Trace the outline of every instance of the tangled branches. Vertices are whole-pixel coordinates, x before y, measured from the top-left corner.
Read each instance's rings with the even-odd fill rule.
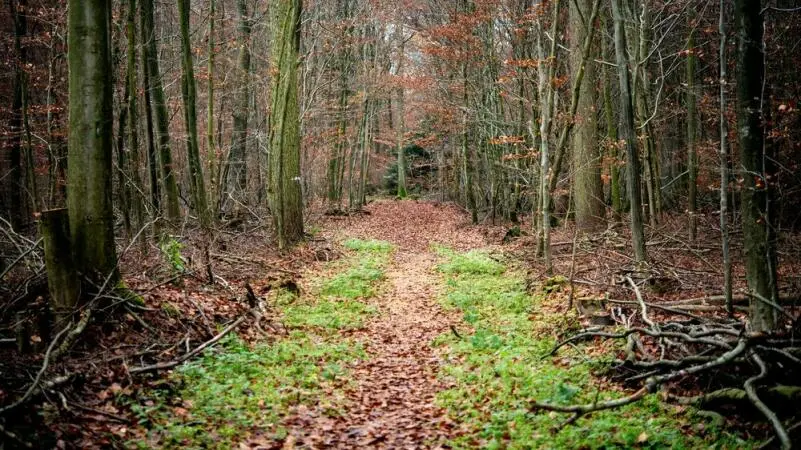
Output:
[[[791,439],[787,429],[796,429],[796,425],[787,426],[763,398],[768,390],[772,397],[795,396],[801,393],[801,387],[782,386],[786,389],[771,389],[788,380],[789,368],[801,368],[801,348],[792,335],[772,335],[748,332],[744,323],[732,319],[704,318],[694,315],[685,320],[663,321],[658,321],[648,315],[648,306],[635,283],[627,277],[638,301],[630,303],[637,308],[628,317],[620,312],[617,322],[623,325],[622,331],[611,332],[598,328],[582,331],[558,343],[546,357],[553,356],[566,345],[597,338],[625,341],[624,358],[613,361],[616,369],[636,373],[625,380],[638,383],[638,389],[628,396],[611,400],[565,406],[534,402],[529,405],[531,409],[570,413],[570,418],[561,425],[567,425],[592,412],[616,408],[638,401],[661,388],[669,388],[669,384],[693,379],[716,370],[736,367],[744,373],[754,373],[744,380],[740,379],[741,388],[729,387],[694,397],[677,399],[682,403],[703,407],[713,398],[719,403],[729,400],[747,400],[771,425],[782,448],[791,448]],[[635,320],[643,325],[631,326]]]

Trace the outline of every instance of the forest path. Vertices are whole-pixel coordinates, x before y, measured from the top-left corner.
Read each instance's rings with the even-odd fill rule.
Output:
[[[486,243],[481,233],[468,225],[468,221],[462,211],[453,206],[429,202],[401,201],[381,201],[368,206],[366,215],[338,220],[327,227],[333,238],[340,240],[350,238],[386,240],[396,247],[385,274],[386,279],[379,295],[369,300],[379,311],[364,327],[352,336],[364,344],[368,357],[350,368],[354,388],[346,390],[347,404],[343,415],[331,417],[321,410],[310,408],[297,411],[285,424],[290,430],[284,447],[325,448],[440,448],[456,431],[444,412],[434,404],[436,393],[447,388],[437,375],[440,362],[431,344],[434,338],[443,333],[460,320],[458,314],[445,311],[436,303],[442,289],[440,276],[434,271],[438,259],[431,249],[432,244],[440,244],[460,250],[482,247]]]

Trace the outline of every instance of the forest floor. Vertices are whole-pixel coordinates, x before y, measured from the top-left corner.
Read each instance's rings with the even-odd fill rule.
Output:
[[[687,407],[666,404],[653,395],[621,409],[597,412],[561,428],[567,415],[532,411],[533,400],[562,404],[596,402],[625,395],[627,389],[595,361],[621,351],[619,343],[598,341],[575,345],[552,357],[545,357],[562,337],[588,325],[565,305],[568,289],[565,276],[545,277],[537,263],[523,263],[530,242],[502,245],[505,227],[473,226],[459,207],[434,202],[386,200],[372,203],[360,214],[320,218],[309,242],[289,254],[279,255],[273,250],[249,245],[254,240],[235,237],[216,244],[218,283],[210,287],[196,277],[179,286],[129,276],[130,284],[145,292],[142,311],[124,318],[121,328],[148,334],[143,324],[152,323],[161,334],[159,352],[124,350],[137,340],[128,332],[117,347],[105,340],[103,357],[86,353],[86,359],[116,361],[66,397],[81,404],[57,415],[58,403],[40,413],[56,435],[56,447],[211,448],[659,448],[749,448],[755,445],[747,434],[733,434],[718,418],[699,415]],[[250,284],[262,303],[259,325],[243,326],[195,358],[169,371],[131,375],[130,368],[178,356],[224,328],[210,329],[209,322],[228,323],[249,313],[234,287]],[[584,259],[569,266],[557,256],[557,273],[573,273],[579,282],[599,267]],[[205,329],[207,338],[190,340],[191,331]],[[185,258],[201,272],[200,258]],[[192,249],[177,247],[172,252],[190,253]],[[599,252],[578,249],[595,259]],[[180,314],[193,320],[181,325]]]

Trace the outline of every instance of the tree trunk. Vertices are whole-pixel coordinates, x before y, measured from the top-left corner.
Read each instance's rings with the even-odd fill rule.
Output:
[[[273,75],[271,80],[272,90],[272,103],[269,132],[270,136],[270,185],[271,207],[274,227],[279,248],[286,249],[303,238],[303,209],[300,170],[300,123],[298,100],[298,59],[300,44],[300,34],[301,0],[275,0],[271,3],[272,29],[273,34],[271,60]]]
[[[541,243],[546,269],[546,273],[551,274],[553,269],[551,259],[550,236],[551,221],[550,208],[552,201],[549,186],[549,180],[551,176],[549,147],[548,143],[553,120],[552,116],[555,110],[554,103],[555,88],[554,84],[557,64],[555,58],[557,43],[560,0],[555,0],[552,7],[553,11],[551,19],[551,44],[547,58],[548,62],[547,74],[543,75],[541,66],[540,83],[544,98],[542,106],[540,126],[540,181],[539,196],[541,217],[540,221],[541,233]]]
[[[724,284],[723,290],[727,312],[733,314],[732,295],[732,268],[730,252],[730,243],[728,217],[729,204],[728,199],[729,173],[727,103],[726,93],[727,75],[727,57],[726,49],[727,37],[725,12],[726,8],[726,0],[720,0],[719,33],[720,37],[719,60],[720,67],[719,94],[720,111],[719,115],[720,127],[720,178],[721,182],[720,189],[720,219]]]
[[[187,133],[187,150],[189,170],[190,186],[194,207],[203,226],[208,226],[210,222],[203,172],[200,158],[197,125],[196,96],[196,83],[193,64],[192,47],[189,34],[190,20],[190,0],[178,0],[178,4],[181,34],[182,60],[182,95],[184,107],[184,116]]]
[[[605,206],[603,200],[603,186],[601,180],[601,158],[597,138],[596,107],[597,102],[596,85],[596,65],[592,60],[597,52],[591,49],[597,48],[592,43],[592,31],[595,27],[594,19],[598,8],[598,1],[580,0],[570,3],[571,41],[571,66],[573,74],[585,71],[581,80],[574,80],[574,89],[578,88],[578,99],[573,137],[573,171],[575,214],[576,227],[583,231],[592,231],[603,225]],[[584,51],[585,41],[589,42],[588,53]],[[592,9],[590,20],[585,23],[585,18]]]
[[[226,171],[225,191],[221,200],[223,212],[228,213],[232,208],[237,208],[232,204],[246,201],[245,193],[247,185],[247,157],[246,152],[248,133],[250,66],[250,44],[251,24],[245,0],[237,0],[237,7],[239,18],[239,53],[237,62],[239,73],[239,80],[233,111],[232,146],[228,156]]]
[[[154,0],[141,0],[141,20],[143,45],[142,49],[148,83],[145,87],[152,97],[152,104],[155,115],[155,136],[158,148],[158,161],[161,174],[161,181],[166,200],[166,219],[175,222],[180,220],[181,214],[178,196],[178,189],[173,167],[169,131],[169,121],[163,85],[159,67],[158,52],[156,44],[154,21]]]
[[[405,39],[403,33],[403,26],[399,24],[395,24],[398,43],[397,70],[396,74],[398,85],[396,89],[396,94],[397,100],[396,104],[397,114],[397,119],[395,123],[396,131],[397,171],[397,196],[404,199],[407,195],[407,184],[406,180],[407,164],[404,145],[405,127],[405,99],[403,81],[403,65],[405,57]]]
[[[56,328],[61,329],[69,322],[78,302],[80,291],[80,283],[73,258],[68,221],[68,214],[66,209],[56,209],[42,212],[39,230],[43,240],[48,286],[50,297],[50,308],[56,318]]]
[[[687,53],[686,74],[687,90],[686,97],[687,119],[687,141],[688,191],[689,241],[695,242],[697,231],[697,221],[696,216],[697,202],[696,198],[697,194],[697,181],[698,175],[696,149],[696,131],[698,126],[697,119],[697,91],[695,85],[696,58],[695,51],[695,23],[690,23],[691,29],[687,42]]]
[[[635,259],[638,263],[644,263],[647,259],[643,226],[641,194],[640,189],[640,168],[638,151],[636,145],[636,137],[631,92],[631,85],[628,64],[626,54],[626,38],[620,0],[611,0],[614,23],[614,32],[616,61],[619,80],[621,121],[620,134],[625,143],[627,162],[627,185],[631,207],[630,212],[632,239],[634,249]]]
[[[754,331],[767,331],[775,329],[778,325],[776,310],[766,302],[776,303],[778,298],[776,258],[771,206],[770,158],[766,154],[764,143],[762,96],[764,76],[763,43],[763,20],[760,11],[760,0],[735,0],[735,15],[738,26],[737,93],[738,132],[743,184],[741,195],[741,206],[746,276],[749,293],[752,297],[750,304],[750,328]]]
[[[206,128],[206,151],[207,165],[209,172],[210,189],[209,194],[211,196],[210,203],[212,207],[218,208],[220,205],[219,199],[216,194],[218,194],[217,165],[217,158],[214,134],[214,127],[215,85],[214,81],[215,73],[215,44],[216,6],[216,0],[209,0],[208,50],[207,73],[208,77],[207,82],[207,105]]]
[[[88,278],[95,284],[113,286],[119,278],[117,266],[113,226],[112,185],[112,127],[113,123],[111,50],[109,29],[110,3],[104,0],[72,0],[69,5],[68,19],[69,107],[69,143],[68,188],[69,225],[75,266],[79,273]]]

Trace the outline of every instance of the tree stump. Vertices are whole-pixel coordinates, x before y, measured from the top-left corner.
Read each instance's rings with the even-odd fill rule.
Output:
[[[78,300],[80,293],[80,281],[74,264],[71,247],[67,208],[42,211],[39,226],[40,233],[43,239],[45,254],[45,260],[50,296],[50,307],[55,318],[57,328],[63,327],[65,323],[69,322]]]

